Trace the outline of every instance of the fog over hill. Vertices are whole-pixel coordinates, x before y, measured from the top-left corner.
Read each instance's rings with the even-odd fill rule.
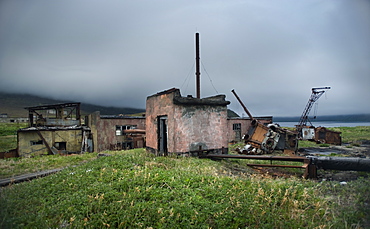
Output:
[[[76,102],[80,101],[56,100],[37,96],[28,94],[16,94],[6,93],[0,92],[0,114],[7,113],[9,117],[27,117],[28,115],[27,111],[24,107],[30,107],[34,106],[56,104],[61,103]],[[124,107],[112,107],[95,105],[91,104],[81,103],[81,113],[84,115],[89,114],[93,112],[98,111],[103,115],[133,114],[145,112],[145,108],[141,109]],[[350,115],[343,115],[321,116],[317,116],[315,120],[312,116],[310,120],[319,121],[329,121],[352,122],[370,122],[370,114],[354,114]],[[274,122],[298,122],[300,118],[299,116],[291,117],[284,117],[274,116],[273,118]],[[228,108],[228,117],[235,117],[238,115],[233,111]]]
[[[9,117],[27,117],[28,113],[25,107],[31,107],[35,106],[56,104],[63,103],[76,102],[80,101],[61,100],[57,100],[36,96],[28,94],[16,94],[6,93],[0,92],[0,114],[7,113]],[[91,104],[81,103],[81,114],[84,115],[89,114],[93,112],[98,111],[103,115],[133,114],[145,112],[145,109],[141,109],[124,107],[112,107],[100,106]]]

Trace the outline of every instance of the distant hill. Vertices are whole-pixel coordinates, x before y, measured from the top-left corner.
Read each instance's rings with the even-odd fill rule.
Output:
[[[325,121],[344,122],[370,122],[370,114],[353,114],[349,115],[340,115],[322,116],[318,116],[314,119],[312,116],[310,119],[311,121],[315,121],[320,122]],[[296,122],[298,123],[300,119],[300,117],[274,117],[273,120],[275,122]]]
[[[0,92],[0,114],[7,113],[9,117],[28,117],[28,111],[24,107],[31,107],[35,106],[56,104],[63,103],[76,102],[80,101],[55,100],[28,94],[16,94],[6,93]],[[123,108],[113,107],[108,107],[89,104],[85,103],[81,103],[81,114],[86,115],[98,111],[103,115],[133,114],[145,112],[145,109],[128,108],[122,107]]]

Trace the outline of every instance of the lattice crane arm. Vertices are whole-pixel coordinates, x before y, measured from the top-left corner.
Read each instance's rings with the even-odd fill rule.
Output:
[[[307,125],[308,117],[309,114],[314,104],[321,96],[325,91],[331,89],[331,87],[321,87],[317,88],[312,88],[312,93],[310,98],[302,114],[298,125],[297,126],[298,128],[302,128],[302,127]]]

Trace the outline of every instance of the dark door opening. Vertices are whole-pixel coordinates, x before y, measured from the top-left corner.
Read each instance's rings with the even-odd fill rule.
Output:
[[[158,150],[160,154],[168,155],[167,154],[168,151],[167,146],[167,116],[159,116],[157,122],[158,120]]]
[[[61,150],[66,150],[66,144],[67,146],[66,142],[55,142],[55,144],[54,144],[56,149]]]

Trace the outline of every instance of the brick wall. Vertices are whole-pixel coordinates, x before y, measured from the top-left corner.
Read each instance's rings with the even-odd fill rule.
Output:
[[[128,117],[124,116],[120,117],[102,118],[99,112],[95,112],[89,116],[89,126],[93,135],[95,146],[95,151],[100,152],[100,151],[109,150],[111,145],[116,143],[125,141],[125,135],[116,135],[116,126],[132,125],[136,125],[138,129],[145,129],[145,117]]]

